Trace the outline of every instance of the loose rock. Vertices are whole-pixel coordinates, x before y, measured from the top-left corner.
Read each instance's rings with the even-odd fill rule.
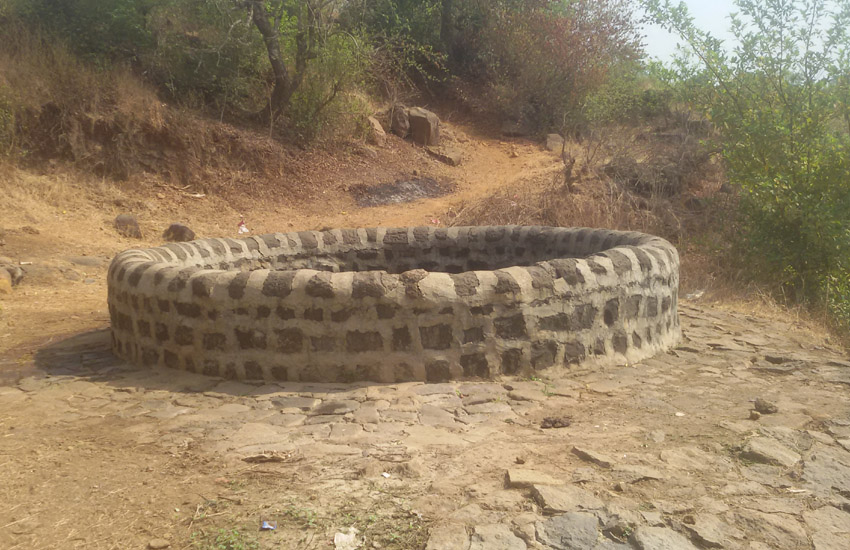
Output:
[[[425,146],[434,146],[439,145],[440,138],[439,131],[440,121],[436,114],[420,107],[413,107],[408,112],[411,137],[415,143]]]
[[[4,270],[0,269],[0,294],[10,294],[12,291],[12,287],[11,276]]]
[[[381,147],[385,146],[387,137],[385,130],[379,121],[374,116],[369,116],[367,119],[370,125],[369,142],[374,145]]]
[[[571,418],[567,417],[545,417],[541,423],[541,429],[561,428],[568,427],[571,425]]]
[[[614,459],[603,454],[591,450],[578,448],[573,446],[572,453],[576,455],[583,460],[593,463],[603,468],[610,468],[614,462]]]
[[[177,223],[173,223],[162,233],[162,238],[167,241],[174,242],[187,242],[195,239],[195,233],[188,227],[182,224]]]
[[[340,415],[355,411],[360,407],[360,403],[353,400],[345,400],[341,401],[332,401],[326,402],[316,408],[312,412],[313,415]]]
[[[757,398],[754,403],[754,410],[762,414],[773,414],[778,412],[778,407],[774,404],[761,398]]]
[[[406,138],[410,131],[410,125],[408,113],[408,109],[401,105],[397,105],[393,109],[391,117],[391,129],[393,133],[402,138]]]
[[[560,153],[563,149],[564,141],[563,137],[558,134],[548,134],[546,138],[546,149],[552,152]]]
[[[794,466],[801,460],[801,456],[797,453],[772,439],[763,437],[756,437],[747,442],[742,451],[741,457],[748,460],[761,463],[779,465],[789,468]]]
[[[127,214],[119,214],[114,221],[114,225],[118,233],[126,237],[141,239],[142,235],[138,222],[134,216]]]
[[[160,550],[168,548],[172,545],[168,540],[162,539],[151,539],[148,544],[148,548],[151,550]]]
[[[444,148],[436,149],[429,146],[426,150],[432,157],[450,166],[456,167],[462,164],[462,154],[460,150],[452,148]]]
[[[532,495],[546,514],[558,514],[575,511],[601,509],[605,504],[588,491],[571,485],[556,487],[548,485],[534,485],[532,489]]]
[[[308,411],[312,409],[321,402],[320,400],[313,398],[294,396],[290,397],[273,398],[271,401],[277,408],[284,409],[295,408],[304,411]]]
[[[15,265],[11,264],[4,264],[0,266],[0,272],[4,272],[8,275],[8,279],[11,286],[15,286],[21,283],[24,277],[24,271],[19,267]]]
[[[509,469],[506,474],[506,482],[508,487],[513,488],[528,488],[537,485],[562,485],[564,482],[545,473],[532,470],[522,469]]]

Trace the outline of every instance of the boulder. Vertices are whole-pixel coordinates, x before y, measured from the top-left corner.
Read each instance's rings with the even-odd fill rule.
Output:
[[[391,116],[391,131],[398,136],[405,139],[410,132],[410,125],[408,113],[408,109],[404,106],[398,105],[393,108]]]
[[[558,134],[548,134],[546,138],[546,147],[548,151],[559,153],[562,151],[564,143],[564,138]]]
[[[434,146],[439,145],[440,136],[439,131],[440,121],[436,114],[421,107],[413,107],[408,112],[411,137],[415,143],[425,146]]]
[[[114,225],[119,234],[131,238],[142,239],[142,234],[138,222],[134,216],[127,214],[119,214],[114,221]]]
[[[15,265],[11,264],[4,264],[0,266],[0,274],[4,273],[8,275],[8,279],[11,285],[12,286],[16,286],[23,280],[24,274],[23,270],[19,267]]]
[[[381,147],[385,146],[387,137],[386,133],[381,124],[375,117],[370,116],[367,118],[370,128],[368,139],[369,143]]]
[[[195,239],[195,233],[188,227],[182,224],[177,223],[173,223],[162,233],[162,238],[167,241],[174,242],[187,242]]]

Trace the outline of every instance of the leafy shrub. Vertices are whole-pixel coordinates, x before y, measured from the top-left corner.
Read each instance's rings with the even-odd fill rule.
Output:
[[[358,125],[365,117],[363,102],[355,95],[349,94],[348,90],[355,89],[363,84],[365,68],[368,62],[368,53],[364,47],[365,43],[352,35],[338,34],[329,38],[319,50],[286,112],[287,124],[284,131],[301,141],[308,142],[332,129],[345,135],[364,131]]]
[[[32,26],[45,28],[62,36],[77,54],[96,60],[137,59],[153,46],[153,37],[146,26],[146,13],[157,0],[11,0],[12,10],[19,17]]]
[[[587,96],[583,106],[584,119],[593,124],[607,124],[626,121],[636,122],[670,114],[673,93],[669,90],[661,88],[646,75],[643,68],[630,63],[619,67],[601,86]]]
[[[722,135],[724,157],[729,178],[743,190],[741,226],[734,233],[737,249],[750,264],[750,274],[775,282],[784,295],[824,305],[850,327],[847,305],[850,247],[850,133],[847,103],[847,79],[850,63],[847,51],[850,5],[819,0],[788,0],[781,2],[738,0],[731,27],[738,43],[730,55],[716,39],[696,29],[685,7],[653,0],[645,3],[656,21],[680,33],[701,61],[697,64],[681,58],[676,67],[677,80],[694,107],[707,113]]]
[[[261,39],[255,32],[243,10],[234,9],[234,3],[229,0],[159,0],[148,12],[147,25],[155,40],[155,47],[142,58],[146,75],[172,98],[196,107],[211,107],[218,112],[233,111],[237,113],[259,109],[266,97],[265,75],[268,63]]]

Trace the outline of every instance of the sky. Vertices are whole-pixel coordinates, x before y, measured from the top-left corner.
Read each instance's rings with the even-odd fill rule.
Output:
[[[731,41],[731,36],[728,30],[730,26],[729,14],[735,11],[733,0],[684,0],[687,5],[697,27],[703,30],[708,31],[714,36],[727,41]],[[659,27],[647,25],[644,29],[646,50],[649,56],[669,62],[675,52],[678,41],[678,37],[668,33]]]

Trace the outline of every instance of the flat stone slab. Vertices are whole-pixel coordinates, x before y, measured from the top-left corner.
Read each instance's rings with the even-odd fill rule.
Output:
[[[513,488],[529,488],[535,485],[563,485],[563,481],[543,472],[527,469],[508,469],[506,475],[506,482],[508,487]]]
[[[281,409],[295,408],[304,411],[309,411],[321,402],[319,399],[294,396],[292,397],[281,397],[272,399],[271,402],[277,407]]]
[[[630,483],[634,483],[647,480],[662,480],[668,477],[663,473],[651,467],[640,465],[632,465],[624,464],[614,466],[613,471],[617,479],[623,482]]]
[[[571,452],[583,460],[590,462],[604,468],[609,468],[615,463],[614,459],[607,455],[586,448],[582,448],[574,446]]]
[[[491,525],[476,526],[474,533],[471,538],[471,542],[469,550],[527,550],[527,546],[525,542],[514,534],[508,526],[503,524],[495,524]]]
[[[438,525],[431,529],[425,550],[468,550],[470,546],[470,538],[465,527],[459,524]]]
[[[583,512],[572,512],[551,518],[544,522],[537,522],[536,527],[537,539],[542,543],[555,550],[570,550],[593,549],[599,535],[598,528],[598,520],[595,515]]]
[[[748,441],[744,447],[740,456],[745,459],[760,463],[778,465],[790,468],[797,464],[802,459],[799,454],[778,442],[770,438],[762,437],[757,437]]]
[[[345,400],[341,401],[330,401],[322,403],[321,405],[312,410],[311,414],[316,415],[341,415],[353,412],[360,408],[360,403],[353,400]]]
[[[634,542],[639,550],[697,550],[699,549],[684,536],[668,528],[659,527],[643,526],[636,531],[634,538]]]
[[[714,515],[708,514],[697,514],[694,518],[694,524],[685,524],[684,526],[692,535],[693,539],[705,548],[725,548],[728,543],[729,536],[740,538],[744,534],[739,530],[734,528]]]
[[[437,383],[435,384],[426,384],[415,386],[410,390],[414,393],[421,396],[427,396],[437,394],[456,394],[455,386],[448,383]]]
[[[584,510],[600,509],[604,507],[604,503],[594,495],[588,491],[572,485],[555,486],[549,485],[533,485],[532,490],[532,495],[546,514],[556,514]]]
[[[815,550],[830,550],[850,546],[850,513],[838,509],[832,506],[825,506],[816,510],[803,512],[803,517],[810,530]]]

